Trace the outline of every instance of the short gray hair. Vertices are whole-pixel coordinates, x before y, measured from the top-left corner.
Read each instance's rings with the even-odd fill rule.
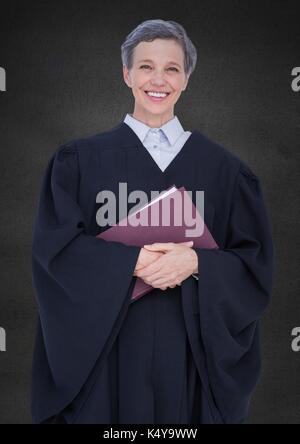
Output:
[[[133,65],[133,57],[134,49],[141,41],[150,42],[157,38],[162,39],[172,39],[178,42],[182,48],[184,55],[184,68],[186,75],[190,75],[194,71],[197,60],[197,51],[182,25],[172,20],[167,21],[160,19],[155,19],[151,20],[147,20],[138,25],[130,34],[129,33],[121,46],[121,55],[122,63],[130,70]]]

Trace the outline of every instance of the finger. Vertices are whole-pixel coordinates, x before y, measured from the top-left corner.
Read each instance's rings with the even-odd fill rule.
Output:
[[[157,273],[160,269],[163,273],[162,266],[162,260],[161,262],[162,257],[153,262],[142,269],[137,271],[137,276],[142,278],[150,276],[155,273]]]
[[[173,285],[177,285],[174,281],[174,279],[171,279],[170,276],[157,275],[157,277],[155,276],[148,278],[148,283],[149,281],[151,285],[166,285],[168,286]]]
[[[160,281],[156,281],[150,284],[152,286],[155,288],[160,288],[164,286],[164,287],[168,287],[169,285],[169,283],[165,280],[158,280]]]
[[[169,288],[175,288],[177,286],[181,286],[181,283],[178,284],[168,285]]]
[[[180,286],[181,284],[174,284],[168,281],[164,280],[165,281],[158,281],[152,284],[149,285],[151,285],[155,288],[159,287],[160,288],[165,287],[170,288],[174,288],[178,285]]]
[[[175,244],[172,242],[168,242],[170,243],[156,243],[148,245],[144,245],[144,248],[153,251],[168,251],[174,248]]]
[[[179,243],[182,245],[193,245],[194,241],[188,241],[184,242]]]
[[[149,281],[152,286],[152,283],[157,283],[159,281],[166,281],[166,282],[171,279],[168,279],[168,275],[164,275],[160,270],[158,272],[154,273],[151,275],[145,277],[147,280],[148,283]]]
[[[140,270],[134,270],[133,275],[134,276],[138,276],[138,274]]]
[[[149,245],[144,245],[144,247],[146,250],[153,251],[169,251],[173,249],[177,245],[185,245],[191,247],[193,246],[194,241],[183,241],[185,242],[173,243],[174,242],[166,243],[156,243]]]

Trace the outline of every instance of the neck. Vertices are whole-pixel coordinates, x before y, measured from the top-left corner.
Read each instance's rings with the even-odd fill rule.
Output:
[[[133,117],[150,127],[153,128],[158,128],[160,127],[175,117],[174,116],[173,110],[167,112],[162,114],[157,115],[146,112],[148,111],[143,110],[139,110],[135,108],[133,114],[132,112],[132,117]]]

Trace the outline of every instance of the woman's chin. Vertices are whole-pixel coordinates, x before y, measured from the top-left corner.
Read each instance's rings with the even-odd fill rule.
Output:
[[[168,107],[160,105],[161,106],[154,104],[154,106],[146,106],[142,108],[144,113],[150,113],[158,115],[162,114],[171,113],[173,112],[174,107],[172,107],[168,106]]]

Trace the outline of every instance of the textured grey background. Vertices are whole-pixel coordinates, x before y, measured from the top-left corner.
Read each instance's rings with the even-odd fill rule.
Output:
[[[0,325],[7,331],[7,352],[0,352],[0,423],[30,423],[29,388],[31,361],[37,314],[31,278],[30,251],[33,219],[42,175],[51,154],[56,147],[67,140],[103,131],[119,123],[134,108],[131,92],[122,79],[120,46],[127,34],[143,20],[156,18],[173,19],[184,26],[198,50],[198,65],[174,111],[186,130],[198,129],[244,159],[261,179],[271,220],[276,252],[276,277],[272,303],[264,314],[261,326],[263,370],[261,379],[254,394],[248,423],[300,423],[300,354],[291,351],[291,328],[300,325],[300,309],[298,268],[299,256],[299,160],[300,138],[299,109],[300,93],[293,92],[290,85],[292,68],[300,65],[299,10],[296,1],[238,0],[134,1],[10,1],[0,3],[0,63],[7,71],[7,91],[0,93],[1,203],[0,227],[1,262]]]

